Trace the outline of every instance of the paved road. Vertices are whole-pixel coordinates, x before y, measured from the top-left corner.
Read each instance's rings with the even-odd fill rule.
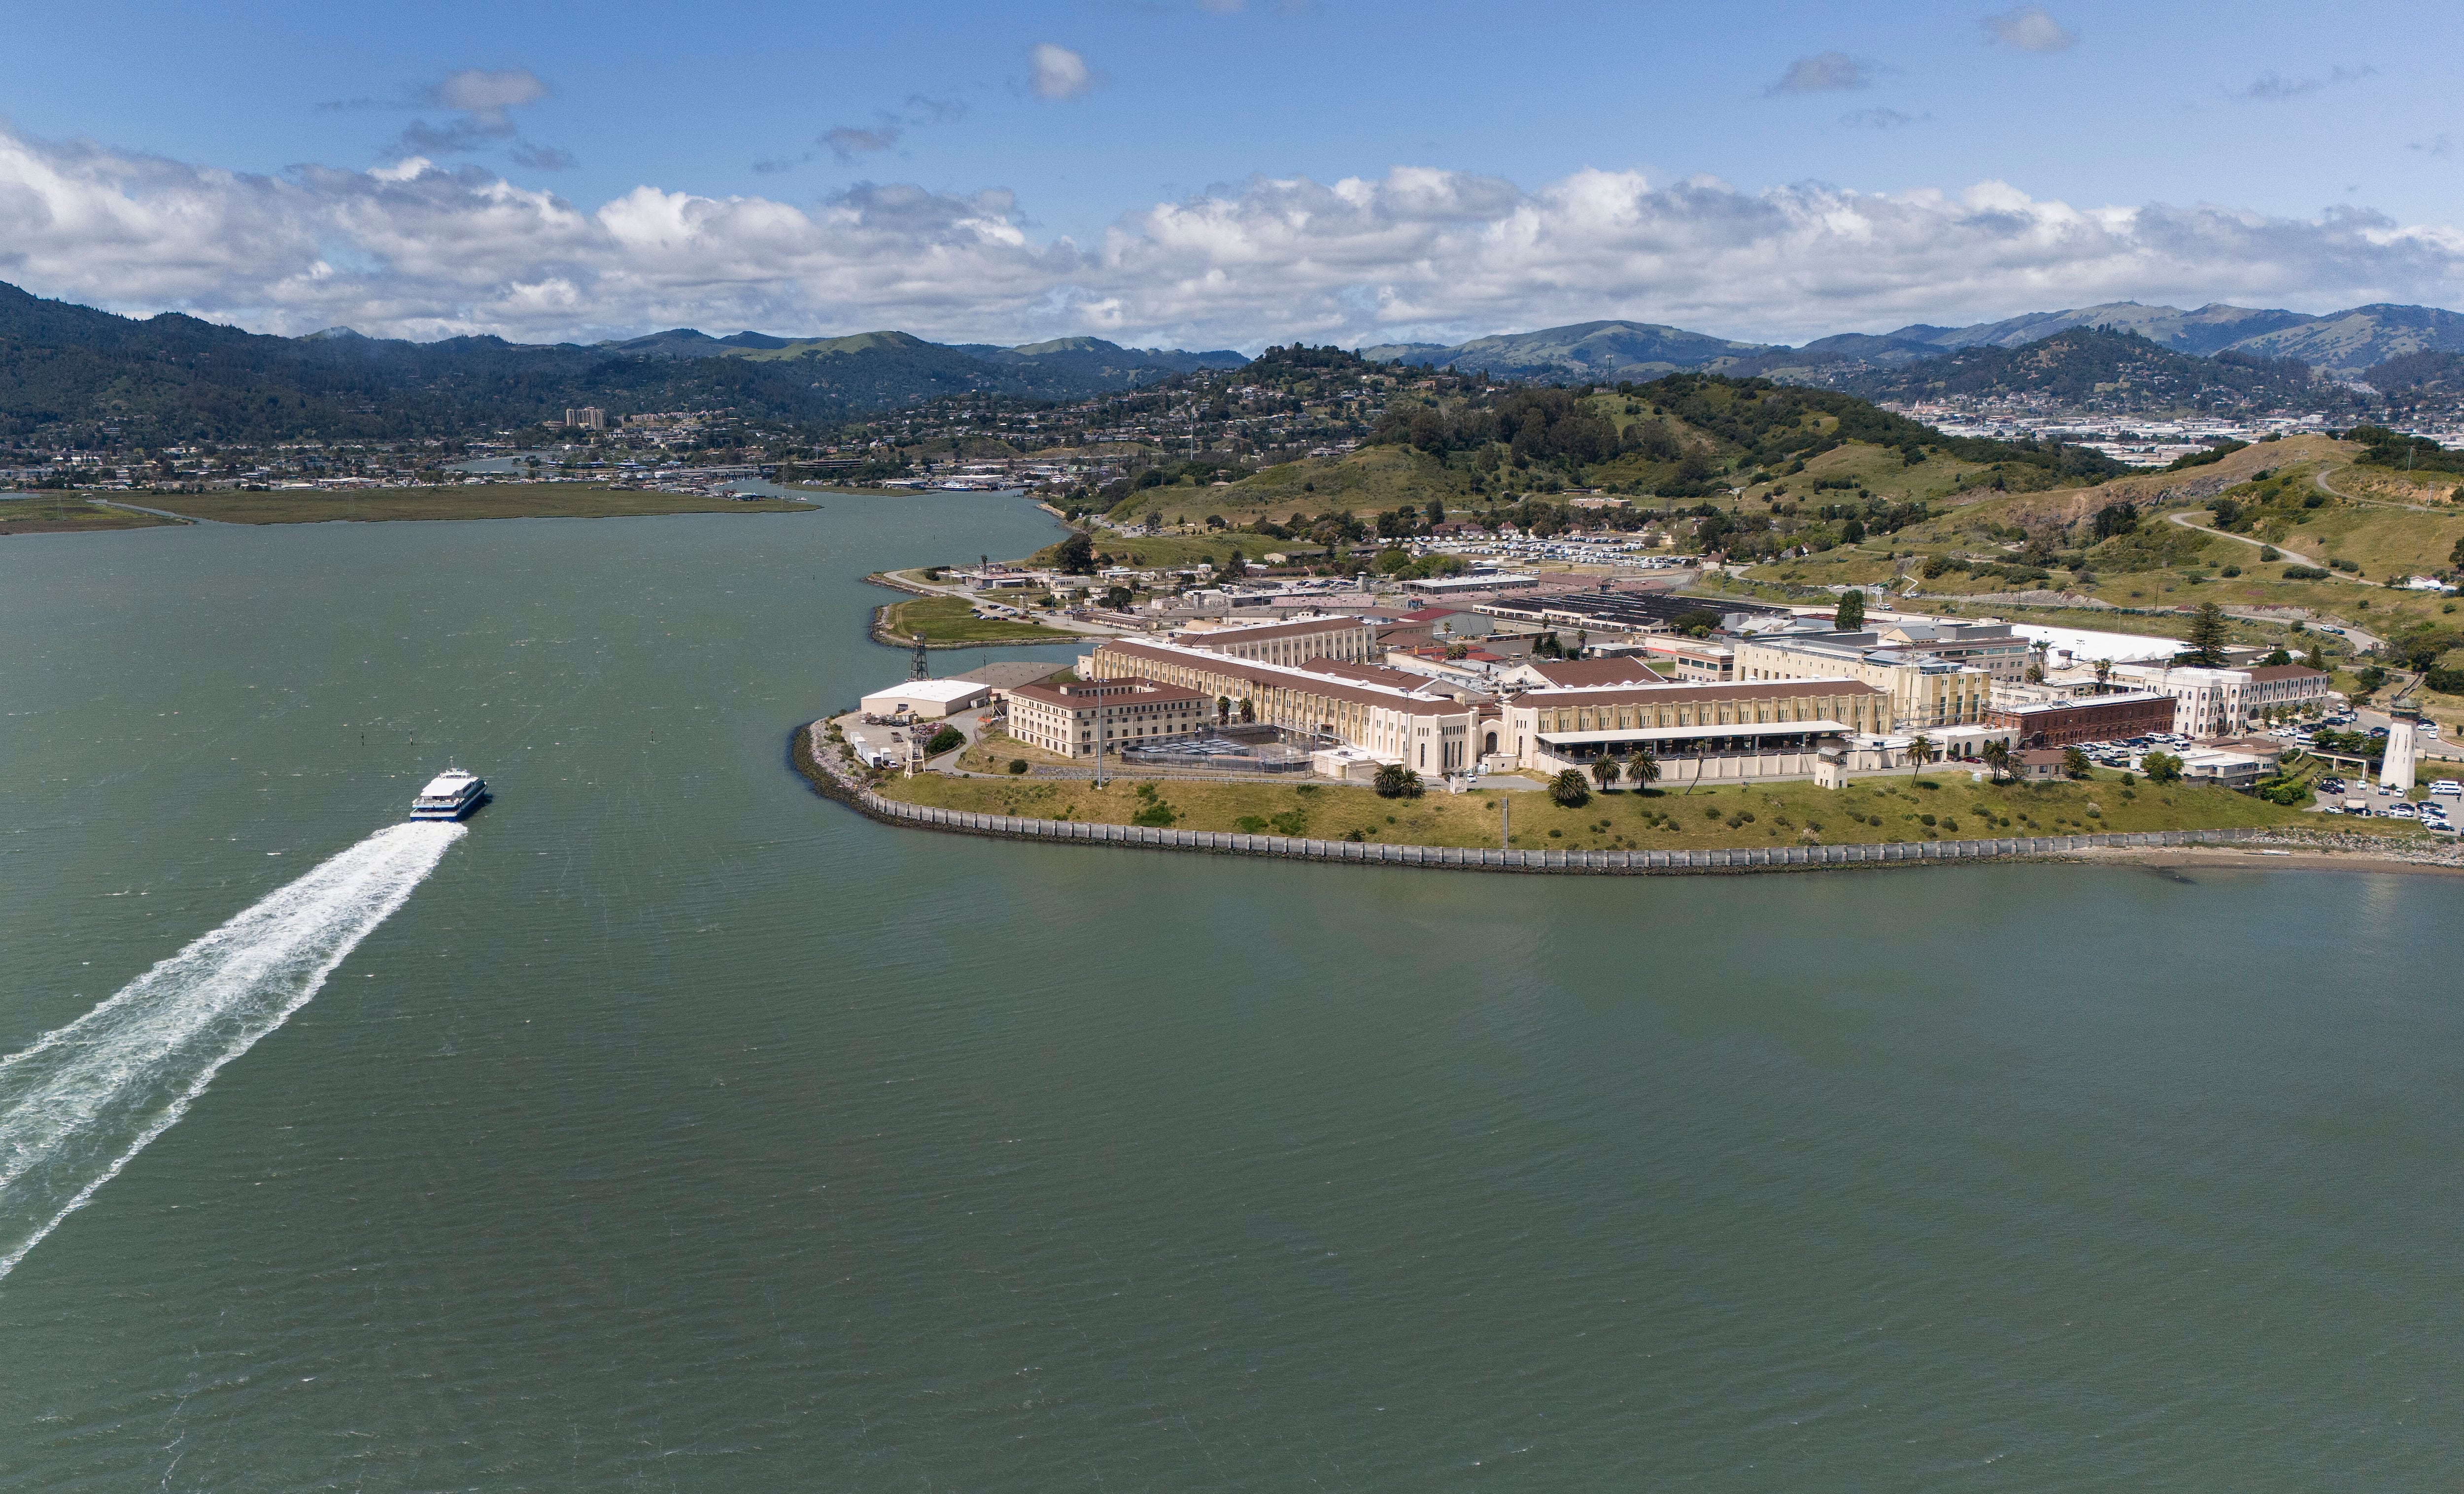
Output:
[[[2255,547],[2264,547],[2263,541],[2190,522],[2187,513],[2174,513],[2167,516],[2169,522],[2196,532]],[[2381,647],[2385,640],[2341,621],[2336,625],[2356,648],[2365,649]],[[2282,622],[2281,616],[2246,609],[2228,608],[2227,614],[2253,621]],[[2327,582],[2374,590],[2381,589],[2365,581],[2346,581],[2331,574]],[[2387,504],[2391,507],[2415,507],[2411,505]],[[2436,512],[2423,508],[2421,512]]]
[[[2322,467],[2313,471],[2314,481],[2320,489],[2344,501],[2365,506],[2378,506],[2435,514],[2453,512],[2424,505],[2402,503],[2391,500],[2362,497],[2347,494],[2334,487],[2328,480],[2326,470]]]
[[[106,499],[94,499],[99,504],[193,524],[216,524],[222,522],[158,509]]]

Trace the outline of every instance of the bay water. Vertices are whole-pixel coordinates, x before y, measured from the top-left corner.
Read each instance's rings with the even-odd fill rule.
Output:
[[[1016,497],[826,495],[818,514],[139,531],[0,540],[0,1134],[53,1189],[100,1179],[0,1278],[0,1487],[33,1489],[1119,1489],[2418,1487],[2449,1483],[2464,1424],[2456,1395],[2464,1025],[2449,954],[2459,884],[2431,877],[2024,866],[1708,879],[1576,879],[1351,868],[983,841],[882,827],[811,795],[783,762],[789,730],[907,669],[864,635],[874,567],[1027,552],[1056,531]],[[457,840],[371,845],[449,761],[485,774],[498,797]]]

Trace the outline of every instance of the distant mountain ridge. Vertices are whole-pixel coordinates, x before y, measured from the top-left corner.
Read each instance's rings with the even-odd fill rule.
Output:
[[[561,419],[565,408],[595,405],[614,412],[729,407],[747,417],[781,422],[828,422],[950,393],[977,392],[1058,401],[1135,386],[1200,367],[1239,367],[1248,361],[1234,351],[1128,350],[1096,338],[1008,347],[948,347],[894,330],[830,339],[791,339],[745,331],[722,338],[682,328],[598,345],[513,343],[489,336],[423,342],[370,338],[341,326],[294,338],[253,334],[174,313],[140,320],[37,296],[0,282],[0,436],[99,434],[146,444],[197,440],[442,438]]]
[[[1828,382],[1845,369],[1895,367],[1968,347],[2018,348],[2078,326],[2107,327],[2137,334],[2171,351],[2204,358],[2231,352],[2265,359],[2294,358],[2336,378],[2352,380],[2383,362],[2418,353],[2464,352],[2464,315],[2434,307],[2375,303],[2320,316],[2215,302],[2192,310],[2121,301],[1955,327],[1917,323],[1881,334],[1838,334],[1796,347],[1734,341],[1657,324],[1604,320],[1479,339],[1462,344],[1393,343],[1363,347],[1360,356],[1375,361],[1485,369],[1497,377],[1541,380],[1646,378],[1685,368],[1742,376],[1759,374],[1790,382]]]
[[[1891,367],[1861,366],[1858,371],[1819,382],[1868,400],[1917,401],[1953,396],[1985,397],[2041,396],[2070,410],[2124,413],[2191,408],[2216,411],[2305,405],[2324,408],[2351,403],[2351,392],[2340,384],[2318,384],[2307,365],[2298,360],[2260,358],[2230,348],[2211,357],[2178,351],[2136,331],[2098,325],[2071,326],[2016,346],[1978,342]]]

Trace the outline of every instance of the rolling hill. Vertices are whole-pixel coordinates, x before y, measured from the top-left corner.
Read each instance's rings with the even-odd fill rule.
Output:
[[[560,418],[566,407],[592,405],[616,412],[727,408],[751,417],[786,422],[825,422],[949,393],[979,392],[1064,400],[1154,382],[1191,367],[1240,366],[1239,354],[1131,351],[1091,338],[1015,348],[952,348],[895,331],[800,341],[746,332],[719,339],[687,328],[603,345],[513,343],[489,336],[425,342],[374,339],[339,327],[297,338],[258,335],[173,313],[139,320],[0,286],[0,436],[69,440],[94,436],[151,445],[192,440],[256,442],[297,438],[393,440],[456,436]]]
[[[1606,319],[1527,333],[1486,337],[1446,349],[1420,343],[1392,344],[1362,350],[1360,356],[1374,362],[1404,362],[1486,372],[1496,378],[1540,381],[1645,379],[1675,371],[1723,367],[1729,362],[1775,351],[1771,345],[1736,341],[1661,325]]]
[[[1360,349],[1366,360],[1485,369],[1499,377],[1559,382],[1646,377],[1687,369],[1832,384],[1844,374],[1898,367],[1952,351],[1978,347],[2016,349],[2077,327],[2103,327],[2136,334],[2170,351],[2204,358],[2231,352],[2267,360],[2297,359],[2335,377],[2351,378],[2387,360],[2422,352],[2464,352],[2464,315],[2422,305],[2371,304],[2320,316],[2215,302],[2192,310],[2121,301],[1960,326],[1916,323],[1880,334],[1837,334],[1795,347],[1735,341],[1667,326],[1621,321],[1589,322],[1479,340],[1454,346],[1419,342],[1382,344]]]
[[[1833,385],[1873,400],[2040,396],[2070,409],[2120,412],[2280,406],[2297,403],[2316,406],[2348,398],[2333,385],[2320,386],[2299,361],[2261,359],[2231,350],[2209,359],[2174,351],[2138,333],[2099,327],[2074,327],[2014,348],[1984,343],[1900,365],[1841,376]]]

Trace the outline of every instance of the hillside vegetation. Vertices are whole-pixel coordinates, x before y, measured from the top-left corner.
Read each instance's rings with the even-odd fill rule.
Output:
[[[2310,368],[2298,361],[2260,358],[2229,350],[2204,358],[2169,349],[2135,332],[2075,327],[2019,347],[1975,346],[1887,370],[1875,370],[1843,379],[1840,386],[1869,398],[1911,401],[1957,398],[2003,400],[2035,397],[2079,410],[2158,410],[2333,406],[2351,402],[2329,388],[2314,386]]]
[[[1641,501],[1622,518],[1696,507],[1765,503],[1855,508],[1905,521],[1908,504],[1948,501],[1969,492],[2040,492],[2095,482],[2125,469],[2085,449],[2048,443],[1951,438],[1843,393],[1711,375],[1679,374],[1643,384],[1489,390],[1474,383],[1442,381],[1440,388],[1397,392],[1359,450],[1284,463],[1226,481],[1234,468],[1166,464],[1105,495],[1114,521],[1274,523],[1290,530],[1331,515],[1368,516],[1411,508],[1425,518],[1434,503],[1446,516],[1492,518],[1591,489]]]
[[[138,320],[0,286],[0,436],[151,444],[178,441],[391,440],[447,437],[560,419],[566,408],[592,405],[616,413],[720,409],[778,421],[825,421],[942,395],[979,392],[1054,401],[1152,383],[1189,365],[1238,366],[1238,354],[1146,354],[1089,340],[978,354],[890,331],[837,339],[794,341],[749,334],[719,340],[685,330],[599,346],[514,344],[490,336],[420,342],[367,338],[342,328],[296,339],[253,334],[173,313]]]
[[[2390,584],[2415,575],[2453,576],[2464,562],[2464,512],[2447,479],[2415,480],[2358,462],[2363,445],[2314,436],[2258,443],[2212,464],[2177,472],[2143,472],[2083,489],[1991,496],[1905,526],[1882,540],[1837,544],[1774,560],[1748,573],[1781,595],[1810,595],[1829,586],[1886,584],[1930,599],[1996,596],[1995,609],[2010,614],[2014,596],[2029,595],[2074,609],[2059,620],[2072,626],[2100,626],[2081,604],[2140,611],[2185,609],[2209,601],[2229,608],[2299,608],[2303,615],[2404,642],[2413,630],[2452,626],[2459,616],[2456,600]],[[2300,653],[2319,644],[2332,660],[2346,648],[2335,635],[2301,637],[2280,628],[2250,635],[2274,638]],[[2152,618],[2104,624],[2129,631],[2179,632]]]

